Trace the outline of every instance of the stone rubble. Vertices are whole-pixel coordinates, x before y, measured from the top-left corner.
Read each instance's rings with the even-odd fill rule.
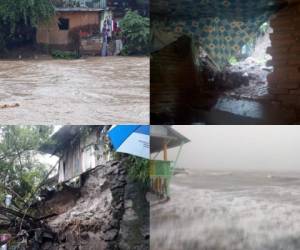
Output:
[[[141,223],[141,219],[137,215],[138,211],[133,206],[134,200],[130,200],[126,199],[126,188],[129,182],[126,173],[126,165],[122,162],[112,162],[96,168],[82,175],[82,186],[80,190],[80,198],[76,201],[75,205],[63,213],[49,220],[48,224],[53,231],[58,234],[58,242],[53,244],[49,242],[45,244],[42,249],[70,249],[90,250],[95,249],[99,250],[130,249],[135,249],[140,250],[149,248],[149,240],[145,237],[139,237],[135,244],[136,248],[132,248],[131,241],[124,233],[121,227],[126,229],[126,234],[131,233],[132,228],[123,226],[124,221],[129,220],[137,221]],[[139,224],[140,228],[134,228],[138,232],[145,229]],[[134,189],[138,188],[134,183]],[[120,241],[121,237],[123,240],[121,245]]]
[[[268,97],[268,92],[267,75],[272,71],[272,67],[267,67],[261,64],[258,64],[254,58],[249,57],[243,61],[229,67],[226,70],[227,75],[229,76],[227,81],[229,86],[235,86],[235,89],[226,93],[226,94],[242,98],[255,99],[264,97]]]
[[[240,98],[250,98],[255,99],[261,97],[268,96],[268,92],[267,75],[272,71],[272,67],[267,67],[261,64],[257,63],[255,59],[251,57],[249,57],[243,61],[237,63],[233,65],[226,67],[222,72],[217,72],[211,69],[205,69],[208,73],[208,80],[210,88],[219,90],[224,91],[226,95],[232,96]]]

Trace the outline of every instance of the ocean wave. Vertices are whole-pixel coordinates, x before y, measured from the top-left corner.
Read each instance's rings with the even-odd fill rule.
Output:
[[[171,201],[151,208],[151,249],[174,250],[271,250],[300,250],[300,188],[297,186],[262,186],[225,191],[220,192],[214,190],[189,188],[188,186],[184,186],[173,184],[171,186]]]

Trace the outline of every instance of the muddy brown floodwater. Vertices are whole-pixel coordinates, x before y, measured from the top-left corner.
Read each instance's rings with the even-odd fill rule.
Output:
[[[145,57],[91,57],[77,60],[56,60],[50,59],[40,60],[0,60],[0,105],[10,105],[18,102],[21,106],[10,108],[0,108],[0,124],[104,124],[127,123],[149,123],[149,58]]]

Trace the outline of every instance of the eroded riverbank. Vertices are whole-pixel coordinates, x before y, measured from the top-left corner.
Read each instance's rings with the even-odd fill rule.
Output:
[[[149,119],[149,57],[92,57],[78,60],[54,60],[50,59],[40,60],[0,60],[0,105],[19,103],[19,107],[0,109],[0,124],[7,124],[104,124],[127,123],[148,123]]]

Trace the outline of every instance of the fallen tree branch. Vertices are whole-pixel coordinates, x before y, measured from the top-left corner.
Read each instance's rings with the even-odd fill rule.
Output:
[[[60,158],[57,162],[50,170],[44,178],[31,194],[27,201],[25,201],[25,203],[23,207],[24,211],[25,209],[24,216],[28,215],[27,214],[28,210],[31,205],[32,201],[32,199],[40,189],[45,183],[48,179],[50,175],[56,167],[56,166],[59,162]],[[20,230],[21,230],[23,222],[23,218],[20,225]]]
[[[31,216],[15,210],[1,206],[0,207],[0,214],[4,213],[5,214],[10,214],[14,216],[19,218],[24,219],[29,222],[32,223],[36,220],[36,219]]]
[[[37,221],[46,220],[46,219],[54,217],[58,215],[57,213],[54,213],[43,217],[41,217],[35,220]]]

